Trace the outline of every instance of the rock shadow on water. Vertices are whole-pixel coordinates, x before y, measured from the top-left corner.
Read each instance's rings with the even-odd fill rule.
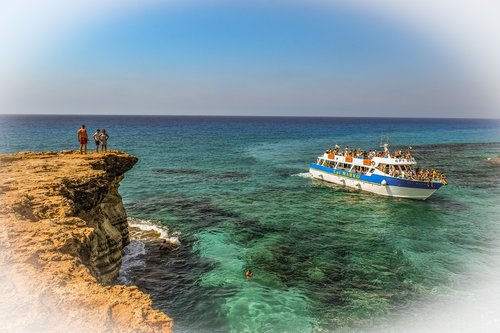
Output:
[[[226,171],[218,173],[214,173],[207,170],[198,169],[190,168],[155,168],[150,170],[152,173],[160,175],[173,176],[190,176],[198,181],[202,180],[213,181],[236,181],[243,180],[249,177],[249,173],[236,171]]]
[[[244,172],[239,172],[233,171],[231,172],[226,172],[211,174],[210,174],[206,177],[211,180],[234,181],[236,181],[245,179],[249,177],[249,174]]]
[[[127,210],[133,214],[138,216],[149,215],[175,217],[180,223],[179,228],[185,228],[190,231],[184,234],[190,234],[195,233],[206,228],[218,227],[220,224],[237,217],[237,214],[225,209],[215,206],[211,199],[206,197],[194,198],[183,195],[171,196],[156,196],[146,197],[125,205]]]
[[[293,175],[298,175],[296,174],[304,173],[304,169],[292,168],[273,168],[272,171],[275,175],[281,178],[287,178]]]
[[[442,212],[446,214],[455,214],[459,212],[467,212],[471,207],[464,202],[460,202],[448,196],[434,195],[430,201],[429,199],[429,204],[434,210]]]
[[[183,168],[155,168],[151,169],[151,173],[170,175],[182,174],[189,175],[202,175],[207,173],[207,171],[199,169]]]

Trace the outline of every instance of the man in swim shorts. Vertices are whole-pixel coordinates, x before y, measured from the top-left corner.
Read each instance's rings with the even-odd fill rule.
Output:
[[[77,133],[80,146],[80,154],[82,154],[84,150],[85,155],[87,152],[88,135],[84,125],[82,124],[80,129],[79,129]]]

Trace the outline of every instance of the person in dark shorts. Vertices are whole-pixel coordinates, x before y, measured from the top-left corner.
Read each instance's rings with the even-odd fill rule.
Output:
[[[77,131],[78,141],[80,145],[80,154],[82,154],[84,152],[86,155],[87,151],[88,135],[84,124],[82,124],[80,129]]]
[[[99,152],[100,136],[100,129],[97,129],[93,136],[94,142],[95,140],[96,152]]]

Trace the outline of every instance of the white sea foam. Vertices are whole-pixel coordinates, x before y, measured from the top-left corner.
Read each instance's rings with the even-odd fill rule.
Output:
[[[313,176],[308,172],[302,172],[304,173],[293,174],[292,176],[300,177],[305,178],[310,178]]]
[[[122,262],[118,279],[119,282],[125,284],[132,284],[132,281],[128,278],[130,275],[130,271],[134,268],[146,266],[146,245],[144,241],[140,239],[132,239],[131,241],[123,250]],[[170,234],[168,228],[164,226],[158,221],[144,220],[133,218],[128,218],[128,225],[144,231],[154,231],[158,233],[160,238],[164,239],[173,244],[180,245],[179,236],[179,232]]]
[[[128,220],[129,226],[135,227],[145,231],[153,231],[158,232],[161,238],[173,244],[180,245],[179,237],[180,233],[179,232],[175,232],[171,234],[170,233],[168,228],[157,221],[132,218],[129,217]]]

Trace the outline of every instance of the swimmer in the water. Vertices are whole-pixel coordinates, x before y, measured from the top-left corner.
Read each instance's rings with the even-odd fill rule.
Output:
[[[159,249],[162,250],[166,249],[168,248],[166,240],[163,240],[163,241],[160,246]]]

